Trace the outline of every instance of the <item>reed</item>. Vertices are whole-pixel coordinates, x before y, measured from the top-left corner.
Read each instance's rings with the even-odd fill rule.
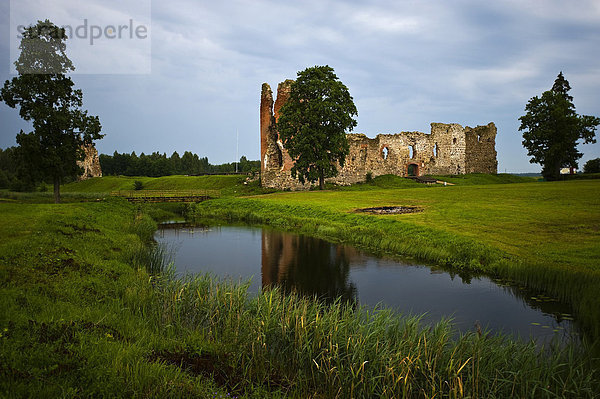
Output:
[[[136,243],[128,246],[125,252],[124,259],[127,264],[129,264],[135,268],[143,268],[151,275],[158,275],[167,272],[168,267],[172,262],[172,251],[165,246],[155,243]]]
[[[399,317],[385,308],[369,310],[338,301],[328,306],[316,299],[283,294],[277,289],[265,290],[255,297],[249,298],[245,286],[217,280],[207,275],[178,280],[164,279],[160,285],[160,312],[153,317],[163,322],[199,331],[211,342],[219,342],[226,358],[229,374],[226,383],[232,391],[243,393],[249,386],[260,386],[282,391],[291,397],[389,398],[404,397],[559,397],[567,396],[594,397],[597,384],[589,356],[575,346],[538,348],[535,344],[512,341],[506,337],[474,332],[464,334],[454,339],[450,321],[444,321],[432,327],[422,325],[417,317]]]

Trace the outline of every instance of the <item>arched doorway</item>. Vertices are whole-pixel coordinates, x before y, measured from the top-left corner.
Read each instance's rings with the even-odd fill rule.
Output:
[[[413,163],[414,164],[408,164],[407,167],[407,175],[410,176],[418,176],[418,165]]]

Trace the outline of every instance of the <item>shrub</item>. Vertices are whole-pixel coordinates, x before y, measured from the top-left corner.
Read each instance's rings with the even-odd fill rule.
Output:
[[[583,171],[585,173],[600,173],[600,158],[596,158],[590,160],[585,163]]]
[[[35,190],[35,184],[29,181],[23,180],[21,180],[17,178],[16,178],[9,184],[9,188],[11,191],[20,192],[34,192]]]
[[[368,183],[372,183],[373,179],[373,177],[372,172],[367,172],[365,178],[365,182]]]
[[[10,180],[6,173],[2,170],[0,170],[0,189],[3,188],[8,188],[10,184]]]
[[[141,181],[137,180],[135,180],[133,186],[134,186],[134,190],[142,190],[143,188],[143,183]]]

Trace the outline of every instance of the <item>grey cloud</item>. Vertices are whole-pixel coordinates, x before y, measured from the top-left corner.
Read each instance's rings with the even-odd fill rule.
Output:
[[[98,144],[101,151],[195,151],[217,162],[233,161],[232,141],[237,127],[240,133],[240,153],[258,159],[258,107],[261,82],[267,82],[274,86],[285,78],[294,78],[297,71],[313,65],[330,64],[350,90],[359,109],[358,130],[371,135],[402,130],[428,130],[429,122],[456,122],[470,126],[495,121],[499,129],[498,143],[500,170],[517,171],[539,170],[536,165],[530,165],[521,146],[517,120],[529,98],[549,89],[558,71],[563,70],[571,83],[578,111],[600,114],[600,59],[596,54],[600,39],[600,9],[594,1],[578,2],[578,8],[560,1],[548,1],[540,8],[523,1],[379,1],[353,2],[331,1],[281,2],[263,0],[222,2],[176,0],[172,2],[154,2],[152,13],[152,75],[123,79],[113,76],[74,78],[84,90],[84,98],[92,113],[99,114],[108,136]],[[600,156],[598,145],[585,146],[586,158]],[[0,146],[12,145],[11,141],[2,135]],[[92,0],[89,5],[103,6],[103,2]],[[2,110],[0,116],[14,117]]]

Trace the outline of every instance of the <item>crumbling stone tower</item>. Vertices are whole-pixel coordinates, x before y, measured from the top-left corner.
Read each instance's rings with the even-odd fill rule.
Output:
[[[85,154],[85,158],[81,161],[77,161],[78,166],[84,169],[83,175],[79,176],[78,180],[84,180],[95,177],[102,177],[102,172],[97,151],[93,144],[88,145],[83,147]]]
[[[350,150],[343,168],[339,168],[339,176],[326,180],[337,184],[346,185],[364,181],[367,173],[371,173],[373,177],[385,174],[394,174],[400,176],[418,176],[432,174],[497,173],[497,154],[495,148],[495,138],[498,131],[493,123],[472,128],[457,124],[431,123],[431,133],[415,132],[403,132],[396,134],[380,134],[372,139],[363,134],[348,134]],[[309,189],[309,184],[300,184],[298,180],[292,178],[290,172],[293,162],[279,138],[275,126],[281,108],[289,97],[292,80],[286,80],[278,85],[276,101],[274,103],[272,90],[267,83],[262,84],[260,114],[261,156],[261,181],[263,186],[281,189]]]

